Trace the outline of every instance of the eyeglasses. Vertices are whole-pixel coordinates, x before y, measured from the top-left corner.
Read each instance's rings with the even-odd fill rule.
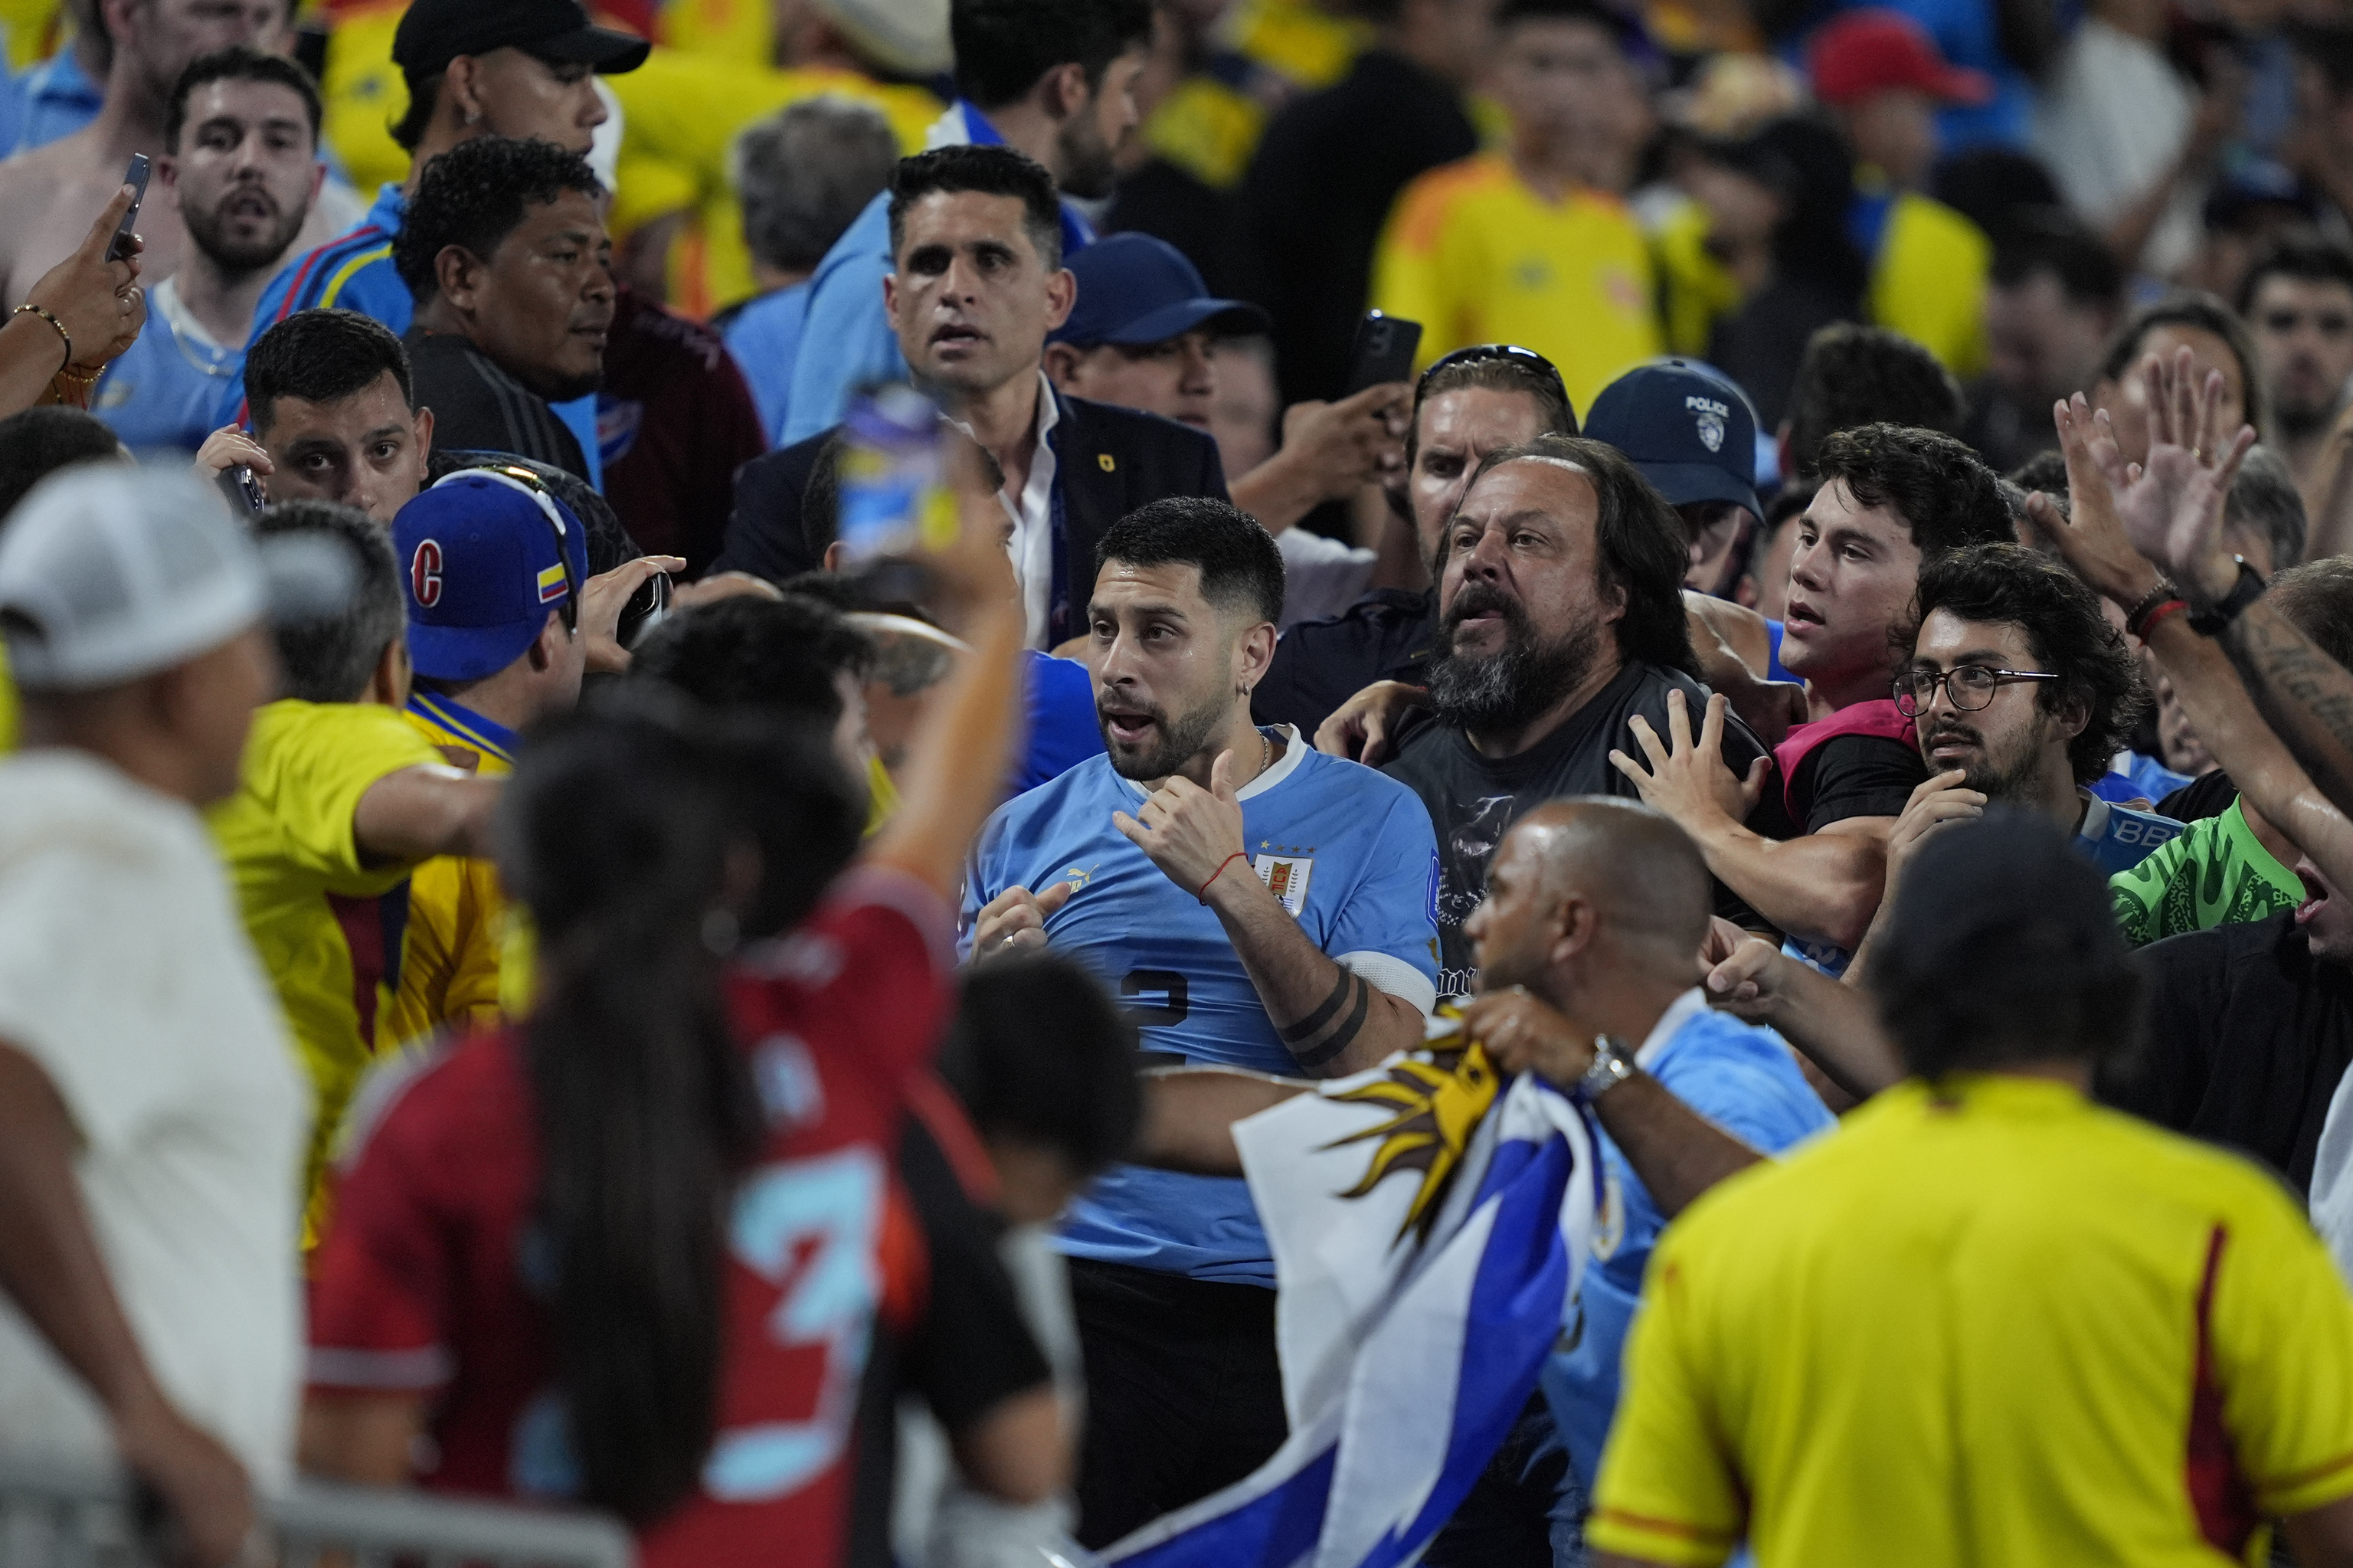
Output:
[[[1451,352],[1433,362],[1417,379],[1416,391],[1418,402],[1433,376],[1448,367],[1492,362],[1514,364],[1542,382],[1571,409],[1561,374],[1551,361],[1536,352],[1514,344],[1497,343],[1469,346]]]
[[[567,547],[570,527],[557,501],[543,481],[531,471],[510,463],[457,469],[437,482],[435,487],[470,477],[482,477],[529,494],[554,530],[558,561],[566,588],[565,599],[557,612],[567,629],[576,629],[581,587]]]
[[[2009,683],[2050,682],[2061,679],[2056,673],[2015,671],[1966,663],[1943,673],[1925,667],[1901,673],[1893,683],[1894,700],[1900,715],[1914,718],[1933,705],[1939,686],[1945,690],[1954,708],[1965,712],[1983,710],[1990,704],[1997,687]]]

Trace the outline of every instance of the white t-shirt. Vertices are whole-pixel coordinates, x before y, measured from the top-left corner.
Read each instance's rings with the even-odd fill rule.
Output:
[[[115,1290],[160,1385],[183,1413],[224,1441],[264,1488],[290,1478],[301,1347],[299,1180],[309,1109],[280,1014],[239,921],[225,871],[195,810],[148,789],[87,753],[50,748],[0,760],[0,1036],[45,1068],[83,1140],[76,1175]],[[100,1407],[5,1295],[0,1295],[0,1449],[102,1460],[113,1451]]]
[[[2158,47],[2093,17],[2084,20],[2063,52],[2037,111],[2031,140],[2070,205],[2097,228],[2114,221],[2171,169],[2191,132],[2196,96]],[[2164,277],[2187,262],[2199,239],[2203,189],[2186,184],[2177,190],[2137,259],[2143,270]]]

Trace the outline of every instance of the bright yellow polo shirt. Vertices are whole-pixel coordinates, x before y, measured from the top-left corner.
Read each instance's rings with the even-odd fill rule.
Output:
[[[1885,1092],[1822,1140],[1716,1188],[1671,1226],[1654,1255],[1627,1351],[1625,1393],[1602,1465],[1587,1538],[1599,1549],[1671,1564],[1715,1564],[1746,1534],[1762,1568],[2074,1568],[2090,1563],[2211,1568],[2243,1554],[2255,1516],[2297,1513],[2353,1493],[2353,1304],[2298,1207],[2253,1164],[2102,1108],[2052,1081],[1960,1075],[1942,1094],[1915,1081]]]
[[[398,990],[377,1031],[376,1046],[384,1051],[431,1034],[446,1025],[462,1030],[494,1025],[504,1016],[500,1002],[501,954],[508,918],[507,905],[495,863],[485,857],[439,856],[417,865],[408,883],[408,906]],[[512,735],[444,697],[418,690],[404,716],[447,764],[483,777],[503,777],[512,772]]]
[[[1664,346],[1654,313],[1651,261],[1641,233],[1623,204],[1606,196],[1578,191],[1556,204],[1530,190],[1504,155],[1489,152],[1419,175],[1399,196],[1376,253],[1371,303],[1381,311],[1423,323],[1419,366],[1461,346],[1505,341],[1536,350],[1558,366],[1573,406],[1581,416],[1602,387],[1629,368],[1662,354]]]
[[[371,1058],[378,1013],[397,983],[410,864],[375,864],[364,859],[355,839],[354,815],[362,797],[377,781],[406,768],[440,764],[441,756],[394,709],[369,704],[313,704],[288,698],[265,705],[254,714],[237,793],[210,810],[206,821],[231,874],[245,927],[277,992],[314,1091],[315,1104],[305,1192],[315,1193],[318,1175],[352,1089]]]

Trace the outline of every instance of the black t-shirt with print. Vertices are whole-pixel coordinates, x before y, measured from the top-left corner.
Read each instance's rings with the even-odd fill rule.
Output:
[[[1488,863],[1505,832],[1523,813],[1553,800],[1581,795],[1639,796],[1635,786],[1609,761],[1612,748],[1641,758],[1629,722],[1640,714],[1662,737],[1668,733],[1668,693],[1681,690],[1694,718],[1704,713],[1709,690],[1686,673],[1634,662],[1535,746],[1512,758],[1492,760],[1477,754],[1461,729],[1427,718],[1408,729],[1386,771],[1414,789],[1431,813],[1440,860],[1439,921],[1442,968],[1438,989],[1442,996],[1472,991],[1476,969],[1461,924],[1484,895]],[[1750,763],[1767,748],[1739,719],[1727,715],[1722,755],[1736,777],[1746,778]],[[1769,788],[1749,826],[1774,838],[1788,835],[1778,791]],[[1716,912],[1748,927],[1763,924],[1737,895],[1719,883],[1715,886]]]

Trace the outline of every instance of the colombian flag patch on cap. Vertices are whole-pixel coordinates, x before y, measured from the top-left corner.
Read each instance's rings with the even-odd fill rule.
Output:
[[[564,567],[560,563],[543,569],[537,576],[538,600],[543,605],[565,598],[567,585]]]

